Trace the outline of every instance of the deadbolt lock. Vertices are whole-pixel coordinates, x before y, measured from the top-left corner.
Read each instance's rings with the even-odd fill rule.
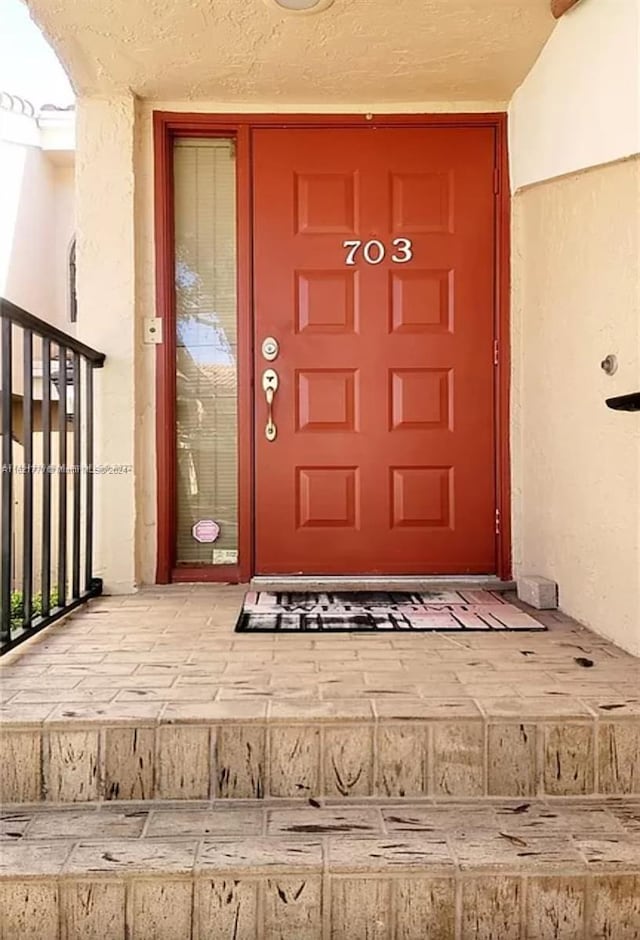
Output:
[[[267,361],[274,361],[277,357],[279,353],[279,345],[277,340],[273,337],[266,337],[262,344],[262,352],[263,358]]]

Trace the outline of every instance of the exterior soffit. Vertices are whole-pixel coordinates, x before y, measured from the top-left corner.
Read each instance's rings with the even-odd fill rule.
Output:
[[[398,102],[488,100],[508,100],[534,62],[554,26],[548,0],[393,0],[337,0],[328,10],[317,15],[297,16],[281,12],[261,0],[182,0],[170,4],[162,0],[27,0],[31,12],[56,50],[79,95],[107,95],[130,91],[143,98],[172,100],[191,99],[302,105],[319,101],[339,105],[355,101]]]

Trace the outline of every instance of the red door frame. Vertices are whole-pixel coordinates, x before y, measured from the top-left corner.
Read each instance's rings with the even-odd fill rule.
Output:
[[[154,160],[156,315],[164,321],[163,343],[157,346],[156,367],[157,550],[156,583],[203,581],[248,582],[254,571],[253,508],[253,358],[251,137],[253,127],[424,127],[493,127],[495,134],[496,199],[495,206],[495,280],[494,325],[498,351],[495,389],[496,495],[497,519],[496,550],[498,576],[503,579],[511,578],[510,447],[509,425],[510,397],[510,203],[506,113],[385,115],[333,115],[243,114],[213,115],[204,113],[154,112]],[[175,560],[176,510],[176,368],[172,152],[175,138],[192,136],[233,137],[237,143],[238,366],[239,490],[239,564],[235,566],[177,566]]]

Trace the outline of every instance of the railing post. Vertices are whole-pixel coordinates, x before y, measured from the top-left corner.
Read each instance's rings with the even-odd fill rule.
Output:
[[[3,645],[10,639],[12,606],[11,601],[12,557],[13,526],[12,448],[12,322],[3,318],[1,328],[2,400],[1,404],[2,420],[2,471],[1,494],[2,531],[1,544],[0,613],[0,640]]]
[[[81,385],[81,362],[79,354],[74,353],[73,358],[73,473],[72,481],[73,491],[72,565],[72,598],[80,597],[80,552],[81,530],[81,493],[82,475],[81,471],[82,451],[82,408]]]
[[[49,339],[43,339],[43,375],[42,424],[43,444],[42,448],[43,470],[42,493],[42,538],[41,561],[42,568],[41,581],[41,610],[43,618],[49,615],[50,609],[51,567],[51,427],[51,346]]]
[[[94,400],[93,389],[93,369],[90,363],[87,363],[86,376],[86,413],[87,417],[85,450],[86,470],[86,492],[85,527],[85,591],[91,591],[93,584],[93,531],[94,505],[94,476],[93,472],[94,446],[93,404]]]
[[[59,396],[58,425],[59,436],[58,450],[58,549],[57,606],[64,607],[66,603],[67,589],[66,579],[67,567],[67,451],[67,351],[65,347],[58,346],[58,392]]]
[[[32,618],[33,586],[33,545],[31,535],[33,528],[33,490],[34,484],[33,469],[33,335],[31,331],[25,331],[23,339],[23,445],[24,457],[23,492],[23,576],[22,580],[23,592],[23,625],[27,627]]]

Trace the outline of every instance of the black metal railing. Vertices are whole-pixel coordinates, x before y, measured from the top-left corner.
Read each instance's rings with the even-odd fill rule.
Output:
[[[104,365],[105,356],[0,297],[0,394],[2,467],[0,503],[1,547],[0,600],[0,653],[5,652],[102,591],[102,582],[93,575],[94,430],[93,401],[93,372]]]

